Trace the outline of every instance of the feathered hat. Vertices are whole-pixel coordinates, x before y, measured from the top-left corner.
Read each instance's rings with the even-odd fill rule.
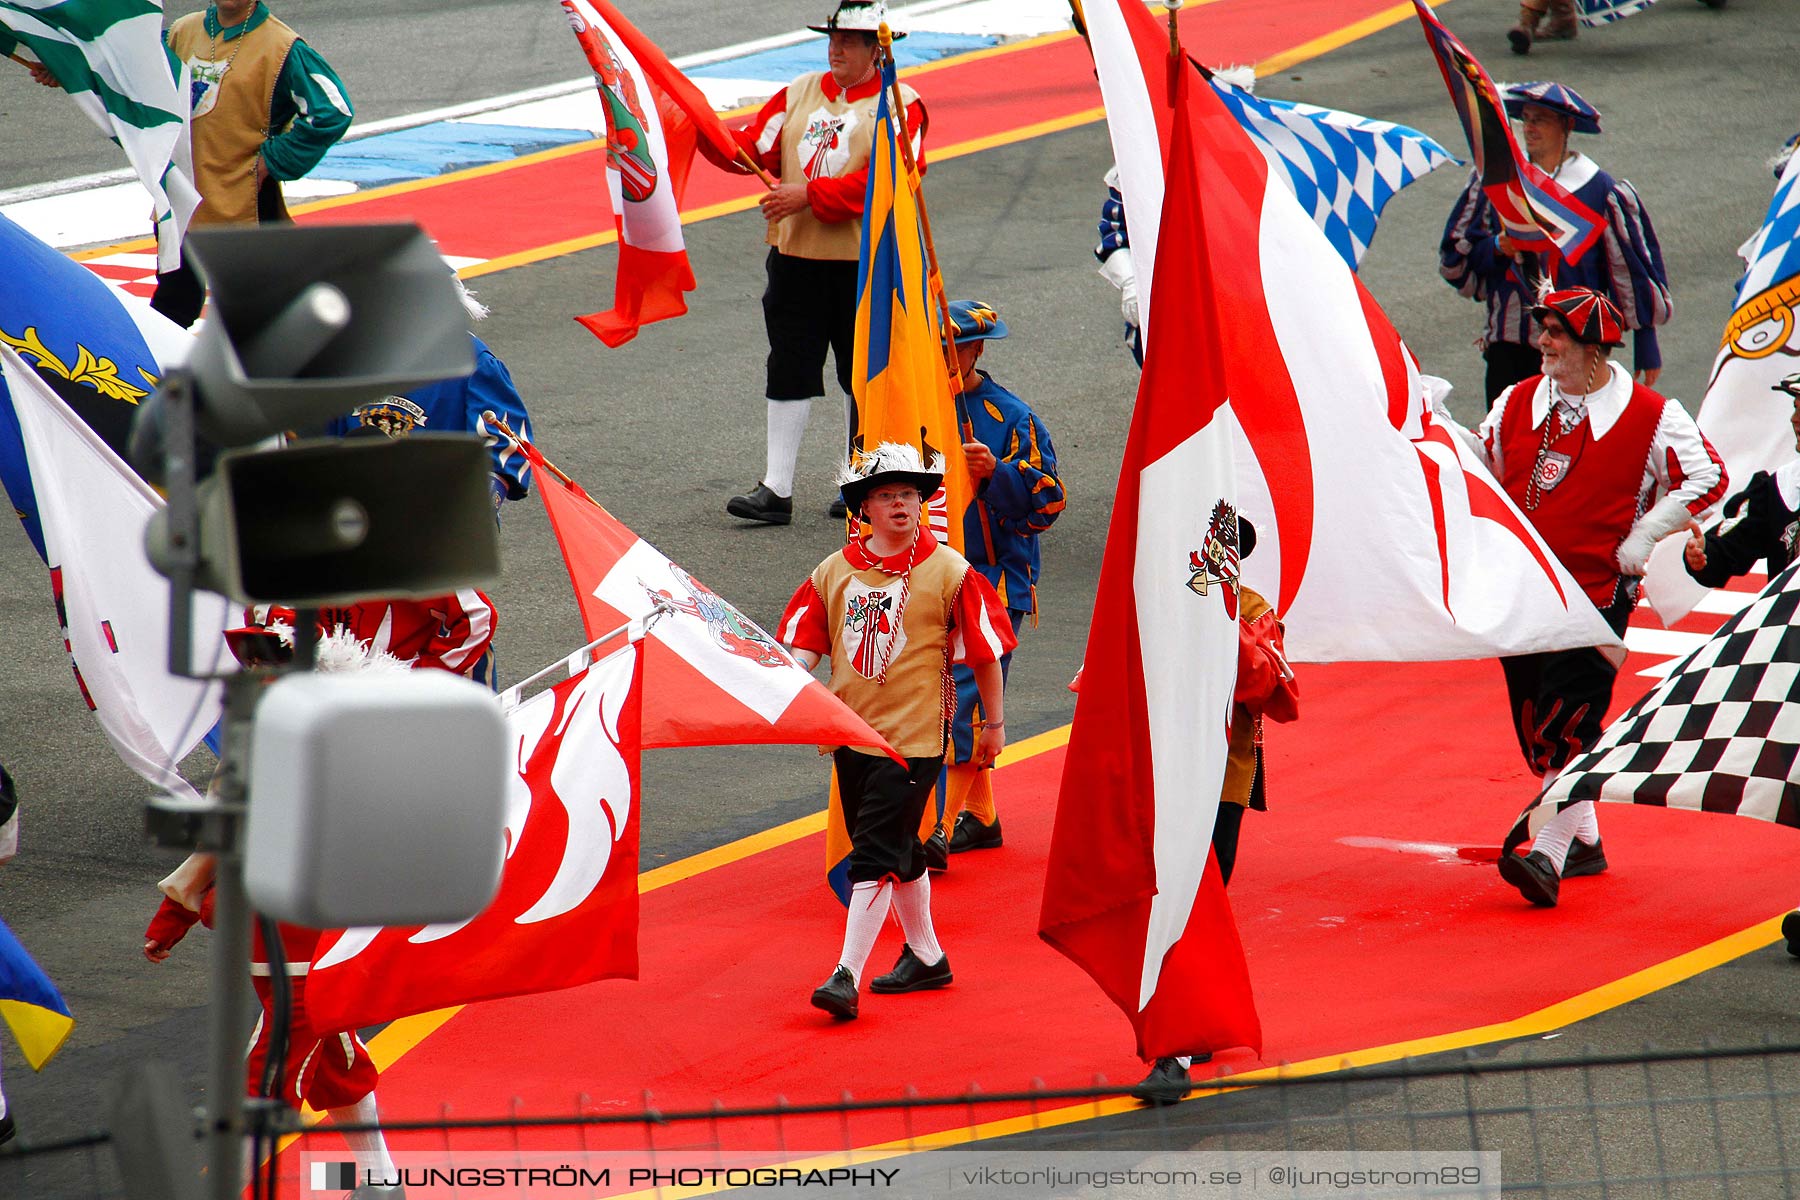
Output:
[[[886,0],[842,0],[826,22],[807,26],[809,30],[826,34],[839,31],[863,32],[876,35],[882,23],[888,22],[891,36],[896,41],[906,34],[888,21]]]
[[[924,463],[919,450],[910,444],[885,442],[868,451],[855,454],[849,466],[840,471],[836,480],[846,505],[852,513],[858,511],[870,491],[882,484],[904,484],[917,487],[923,497],[929,498],[941,487],[945,468],[943,455],[935,453],[929,465]]]

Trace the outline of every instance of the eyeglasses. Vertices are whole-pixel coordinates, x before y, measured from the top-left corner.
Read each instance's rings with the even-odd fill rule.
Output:
[[[868,494],[867,501],[884,504],[905,503],[918,503],[921,497],[919,492],[912,488],[898,488],[894,489],[879,489]]]

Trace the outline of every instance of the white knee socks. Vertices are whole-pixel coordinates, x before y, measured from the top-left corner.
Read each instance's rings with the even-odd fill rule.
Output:
[[[381,1130],[376,1129],[358,1132],[344,1131],[343,1135],[355,1158],[359,1176],[371,1171],[379,1179],[392,1179],[397,1172]],[[379,1119],[375,1096],[372,1092],[355,1104],[328,1110],[328,1114],[336,1124],[375,1124]]]
[[[931,916],[929,871],[913,882],[895,884],[893,906],[898,916],[907,943],[922,964],[932,967],[941,960],[944,953],[937,940]]]
[[[849,970],[860,985],[865,965],[885,921],[893,900],[894,887],[886,881],[866,881],[854,884],[846,916],[845,938],[839,964]]]
[[[787,401],[768,400],[767,405],[766,470],[762,480],[778,497],[791,498],[793,490],[793,482],[799,449],[804,435],[811,407],[811,400]]]
[[[1560,875],[1564,866],[1572,838],[1579,836],[1584,843],[1591,844],[1600,838],[1594,802],[1588,801],[1565,808],[1550,819],[1538,832],[1532,846],[1533,851],[1545,854]]]

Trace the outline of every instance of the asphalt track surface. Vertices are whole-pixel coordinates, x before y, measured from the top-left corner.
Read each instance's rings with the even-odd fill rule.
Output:
[[[689,226],[689,251],[702,284],[687,315],[610,352],[568,318],[609,302],[614,250],[605,248],[485,276],[475,286],[495,312],[479,331],[509,364],[532,409],[542,448],[637,532],[767,624],[795,584],[835,544],[826,481],[840,424],[834,402],[817,404],[800,463],[796,523],[787,529],[746,528],[723,513],[724,498],[753,484],[762,464],[761,222],[750,212]],[[21,784],[24,828],[20,857],[0,873],[0,912],[58,982],[80,1021],[71,1043],[41,1077],[7,1051],[6,1088],[26,1137],[45,1140],[96,1126],[105,1084],[125,1065],[148,1056],[172,1060],[196,1089],[204,1058],[205,954],[194,944],[154,968],[137,951],[170,858],[141,841],[142,786],[113,756],[73,688],[40,565],[20,532],[0,535],[0,753]],[[1027,632],[1009,687],[1009,731],[1016,739],[1065,724],[1073,708],[1064,686],[1078,664],[1137,372],[1119,341],[1115,292],[1093,273],[1094,220],[1110,152],[1098,123],[938,164],[927,189],[950,292],[995,304],[1015,331],[984,364],[1037,408],[1053,430],[1071,504],[1046,540],[1042,627]],[[1740,267],[1733,251],[1758,225],[1774,183],[1764,161],[1800,123],[1792,95],[1800,53],[1800,18],[1790,0],[1734,0],[1722,13],[1682,0],[1516,61],[1500,36],[1516,9],[1500,0],[1453,0],[1440,14],[1502,78],[1557,78],[1578,88],[1605,113],[1607,134],[1584,145],[1609,170],[1638,184],[1658,225],[1674,282],[1678,315],[1665,332],[1663,389],[1696,407]],[[562,16],[548,0],[394,6],[327,0],[279,9],[343,74],[364,120],[464,101],[574,77]],[[823,767],[806,748],[733,748],[646,756],[643,867],[666,863],[816,810],[823,799]],[[1479,311],[1436,278],[1436,243],[1462,173],[1445,168],[1394,199],[1361,274],[1426,366],[1458,385],[1451,407],[1467,422],[1480,412]],[[1625,1053],[1641,1047],[1800,1040],[1793,999],[1800,966],[1775,946],[1573,1028],[1565,1042]],[[1262,91],[1414,124],[1460,151],[1463,146],[1440,78],[1411,19],[1264,79]],[[581,643],[580,622],[539,506],[508,506],[503,529],[505,575],[496,589],[503,670],[514,679]],[[0,72],[0,188],[117,166],[82,118],[17,72]],[[723,6],[678,2],[645,6],[644,28],[676,54],[793,29],[819,13],[785,2]],[[1457,739],[1458,730],[1420,728],[1420,740]],[[1495,671],[1493,720],[1505,720]]]

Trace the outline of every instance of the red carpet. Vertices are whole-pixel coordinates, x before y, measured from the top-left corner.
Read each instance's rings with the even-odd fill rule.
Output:
[[[1232,892],[1268,1041],[1261,1063],[1312,1059],[1513,1020],[1743,930],[1794,904],[1794,833],[1748,820],[1602,805],[1609,873],[1569,882],[1557,910],[1533,910],[1501,881],[1479,847],[1495,847],[1531,790],[1513,742],[1495,663],[1303,667],[1303,719],[1270,737],[1270,813],[1248,815]],[[1139,1078],[1128,1025],[1084,975],[1036,940],[1035,924],[1062,750],[1005,767],[996,785],[1008,841],[1002,850],[961,855],[934,885],[938,927],[958,977],[945,992],[863,999],[861,1020],[836,1025],[806,1003],[840,948],[842,912],[822,884],[822,836],[813,835],[645,895],[642,979],[466,1008],[384,1075],[379,1094],[386,1119],[502,1115],[513,1096],[525,1115],[570,1114],[582,1095],[598,1111],[636,1111],[648,1095],[661,1110],[772,1103],[945,1093],[1091,1085]],[[1009,1116],[987,1108],[784,1121],[717,1126],[728,1146],[834,1150]],[[1615,711],[1649,684],[1634,672],[1656,660],[1633,655]],[[589,1145],[644,1146],[642,1130],[590,1133]],[[870,964],[885,971],[901,944],[891,927]],[[570,1147],[573,1133],[527,1133],[525,1146]],[[511,1146],[511,1134],[458,1135],[459,1146]],[[713,1131],[673,1129],[655,1138],[666,1149]],[[1262,1065],[1241,1052],[1219,1059],[1236,1072]]]

